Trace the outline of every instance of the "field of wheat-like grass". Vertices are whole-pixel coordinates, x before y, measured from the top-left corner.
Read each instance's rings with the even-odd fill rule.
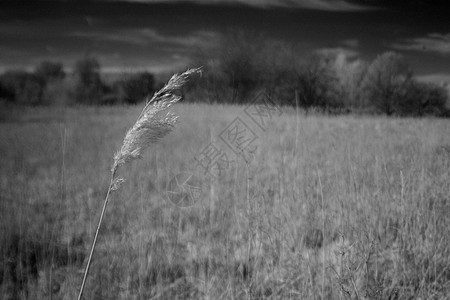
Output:
[[[157,145],[152,145],[142,159],[122,166],[119,173],[126,180],[118,191],[112,194],[102,227],[85,290],[85,299],[398,299],[447,299],[450,291],[450,121],[443,119],[418,119],[359,116],[326,116],[285,108],[266,123],[263,130],[246,119],[245,106],[178,104],[173,109],[180,117],[178,127]],[[120,148],[124,136],[143,107],[80,107],[76,108],[27,108],[12,111],[0,126],[0,299],[75,299],[109,181],[114,152]],[[230,137],[237,116],[254,134],[246,152],[235,154],[224,143],[224,131]],[[206,160],[216,161],[226,156],[226,163],[205,174],[203,167]],[[183,185],[180,178],[194,178],[193,182]]]

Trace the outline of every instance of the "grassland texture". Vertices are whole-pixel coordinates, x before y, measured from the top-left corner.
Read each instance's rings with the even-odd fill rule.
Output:
[[[227,152],[232,161],[214,180],[193,162],[211,142],[220,145],[220,134],[237,116],[241,116],[245,107],[178,104],[174,109],[180,116],[178,127],[158,145],[153,146],[143,159],[126,166],[119,172],[126,180],[120,190],[113,194],[105,218],[85,291],[85,299],[448,299],[450,289],[450,121],[443,119],[403,119],[379,117],[329,116],[305,113],[285,108],[281,116],[273,117],[265,131],[253,130],[257,134],[251,160]],[[4,113],[0,127],[0,299],[75,299],[108,183],[113,155],[121,144],[124,135],[139,113],[140,107],[81,107],[77,108],[27,108]],[[189,205],[176,205],[167,192],[174,177],[181,172],[194,172],[202,185]]]

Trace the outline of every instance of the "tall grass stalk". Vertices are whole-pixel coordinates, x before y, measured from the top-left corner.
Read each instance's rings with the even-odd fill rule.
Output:
[[[123,141],[121,149],[114,155],[114,160],[111,172],[110,182],[104,202],[100,217],[97,225],[88,260],[86,265],[82,282],[78,296],[78,300],[82,299],[84,289],[98,237],[99,232],[110,196],[111,192],[118,190],[124,179],[117,176],[118,168],[122,165],[133,160],[140,158],[146,149],[151,145],[156,143],[173,129],[176,123],[178,117],[170,112],[166,112],[169,107],[180,100],[181,97],[173,93],[182,87],[187,81],[190,75],[194,73],[200,72],[200,68],[190,69],[183,73],[173,75],[165,86],[154,94],[152,98],[148,100],[134,125],[129,129]]]

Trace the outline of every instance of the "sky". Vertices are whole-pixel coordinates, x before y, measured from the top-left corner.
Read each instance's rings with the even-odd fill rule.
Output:
[[[450,81],[450,10],[442,0],[399,0],[395,1],[381,0],[193,0],[189,1],[153,0],[116,1],[108,0],[50,1],[38,0],[0,0],[0,72],[10,69],[24,68],[30,70],[42,60],[60,60],[69,70],[77,60],[88,55],[98,57],[104,72],[129,72],[146,70],[157,73],[180,70],[190,63],[195,54],[200,48],[207,52],[214,47],[220,35],[231,28],[239,28],[259,32],[271,38],[295,43],[305,56],[314,51],[335,51],[344,53],[349,56],[369,60],[386,51],[396,51],[404,55],[419,78],[432,81]]]

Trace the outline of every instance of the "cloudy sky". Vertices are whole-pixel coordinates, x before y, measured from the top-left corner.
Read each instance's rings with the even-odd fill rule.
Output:
[[[272,38],[289,41],[298,45],[298,49],[306,54],[316,50],[326,51],[330,50],[341,51],[365,59],[373,59],[376,55],[389,50],[397,51],[405,55],[418,75],[429,80],[450,80],[450,33],[449,8],[441,0],[399,0],[395,1],[381,0],[193,0],[189,1],[157,0],[114,1],[108,0],[86,1],[0,0],[0,71],[11,68],[31,68],[42,60],[59,60],[70,68],[76,60],[88,54],[98,57],[105,71],[116,72],[143,70],[158,72],[178,70],[188,64],[197,49],[212,47],[220,34],[231,27],[249,29],[263,33]]]

